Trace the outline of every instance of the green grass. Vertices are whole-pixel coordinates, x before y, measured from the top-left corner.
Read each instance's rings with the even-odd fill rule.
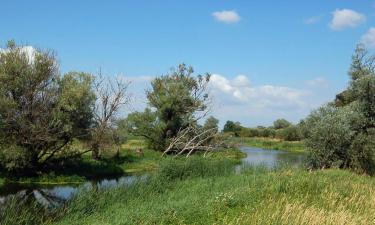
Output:
[[[240,137],[238,138],[234,138],[233,137],[232,142],[242,145],[260,148],[264,149],[279,150],[283,150],[293,152],[303,152],[307,151],[302,141],[286,141],[277,139],[265,138],[252,138]]]
[[[234,173],[232,169],[233,162],[226,160],[206,159],[194,157],[185,161],[181,159],[165,161],[158,171],[146,180],[140,180],[132,184],[112,189],[83,191],[63,209],[44,217],[32,212],[38,208],[22,210],[19,206],[4,212],[3,217],[4,224],[22,218],[24,223],[69,224],[180,224],[372,224],[375,219],[375,179],[367,176],[362,176],[348,171],[338,170],[322,170],[311,172],[302,169],[285,167],[270,171],[262,167],[248,167],[243,169],[241,173]]]
[[[241,174],[230,174],[222,164],[214,172],[210,170],[209,175],[195,171],[193,176],[174,176],[179,170],[174,171],[169,179],[167,175],[171,174],[170,170],[165,171],[167,178],[161,178],[163,172],[154,180],[144,183],[138,183],[129,187],[110,190],[99,193],[84,193],[76,199],[68,206],[67,213],[58,224],[371,224],[375,219],[375,212],[374,203],[375,195],[374,190],[375,180],[371,178],[357,175],[349,172],[336,170],[318,171],[311,173],[301,170],[284,169],[276,172],[269,172],[262,168],[250,168]]]

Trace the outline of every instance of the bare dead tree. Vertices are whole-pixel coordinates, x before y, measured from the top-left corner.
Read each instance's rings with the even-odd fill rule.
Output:
[[[96,103],[94,107],[94,123],[95,125],[92,129],[92,136],[91,147],[92,155],[93,159],[100,159],[103,147],[107,144],[113,143],[114,137],[113,128],[113,124],[121,108],[130,103],[130,96],[128,90],[130,83],[119,77],[112,79],[108,78],[104,79],[100,74],[95,82],[94,86],[97,97]]]
[[[202,151],[206,153],[219,149],[223,143],[220,139],[218,134],[216,128],[207,129],[203,129],[193,125],[192,125],[180,130],[175,137],[171,139],[170,143],[163,153],[163,156],[169,153],[174,152],[176,156],[184,154],[188,157],[193,153],[197,151]]]

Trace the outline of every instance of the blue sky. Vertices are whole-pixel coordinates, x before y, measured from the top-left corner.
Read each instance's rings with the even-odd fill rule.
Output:
[[[284,117],[295,122],[307,115],[310,110],[333,98],[336,93],[345,88],[348,81],[347,74],[351,55],[358,42],[363,41],[371,48],[375,47],[375,29],[371,30],[375,20],[375,1],[342,0],[282,1],[219,0],[205,1],[141,1],[10,1],[0,0],[0,42],[3,47],[8,39],[14,39],[20,43],[36,47],[52,49],[57,52],[62,72],[76,70],[96,73],[100,67],[107,75],[121,74],[133,80],[134,104],[133,109],[141,109],[144,105],[143,89],[147,87],[147,83],[152,77],[166,73],[171,67],[183,62],[193,66],[198,73],[209,72],[215,74],[211,92],[215,95],[215,105],[213,114],[223,121],[229,119],[239,121],[246,125],[269,124],[279,117]]]

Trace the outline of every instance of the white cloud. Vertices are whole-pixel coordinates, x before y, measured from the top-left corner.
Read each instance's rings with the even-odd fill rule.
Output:
[[[304,91],[293,89],[288,87],[280,86],[267,85],[257,86],[251,86],[248,78],[244,75],[240,75],[231,80],[228,79],[218,74],[213,74],[211,77],[210,84],[214,92],[221,92],[226,94],[235,101],[240,102],[251,102],[258,106],[262,107],[268,105],[277,105],[281,103],[293,104],[298,105],[304,103],[300,99],[305,93]]]
[[[322,15],[317,15],[319,16],[313,16],[304,20],[304,23],[308,25],[316,24],[316,23],[320,22],[323,17]]]
[[[217,21],[230,24],[232,23],[236,23],[240,21],[241,19],[241,18],[238,13],[234,10],[222,10],[224,11],[219,11],[212,13],[212,15]]]
[[[347,28],[355,27],[365,22],[366,20],[366,16],[353,10],[347,9],[336,9],[336,10],[332,12],[333,17],[332,20],[329,25],[331,29],[336,31],[341,30]]]
[[[322,78],[317,78],[310,81],[302,82],[301,86],[297,88],[279,85],[266,84],[264,85],[253,85],[249,78],[244,75],[239,75],[231,79],[219,74],[212,74],[210,81],[210,88],[214,101],[213,115],[220,119],[221,123],[225,123],[226,120],[230,120],[239,121],[247,126],[266,125],[270,125],[276,118],[285,118],[291,121],[296,122],[308,115],[311,111],[332,98],[331,90],[327,88],[320,88],[328,83]]]
[[[367,47],[371,48],[375,48],[375,27],[371,27],[368,31],[368,32],[364,34],[361,38],[361,43],[365,44]]]

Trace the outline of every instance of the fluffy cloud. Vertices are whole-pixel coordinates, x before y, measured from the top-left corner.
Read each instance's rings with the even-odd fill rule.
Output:
[[[332,30],[336,30],[336,31],[351,27],[355,27],[365,22],[366,20],[366,16],[353,10],[347,9],[337,9],[332,13],[333,17],[332,20],[329,25]]]
[[[234,10],[228,10],[230,11],[224,10],[223,11],[219,11],[212,13],[212,15],[217,21],[230,24],[231,23],[236,23],[240,21],[241,19],[241,18],[238,13]]]
[[[361,43],[365,44],[367,47],[371,48],[375,48],[375,28],[373,27],[369,29],[368,32],[361,37]]]
[[[210,85],[211,93],[214,98],[214,107],[213,114],[223,123],[227,120],[239,121],[244,124],[253,126],[262,124],[269,125],[277,118],[285,118],[291,121],[295,122],[309,114],[312,109],[316,108],[323,103],[329,100],[331,96],[326,94],[327,88],[322,89],[323,86],[327,85],[327,81],[322,78],[317,78],[306,82],[302,87],[298,88],[276,85],[252,85],[248,77],[244,75],[240,75],[230,79],[218,74],[211,75]]]
[[[304,101],[301,98],[307,94],[305,91],[282,86],[265,85],[259,86],[251,86],[248,78],[244,75],[240,75],[231,80],[228,79],[218,74],[213,74],[211,77],[210,84],[212,91],[223,100],[224,99],[226,103],[230,102],[236,104],[244,104],[251,103],[251,107],[263,108],[266,107],[283,107],[287,105],[295,107],[299,107],[304,105]],[[224,93],[227,96],[223,96]]]

